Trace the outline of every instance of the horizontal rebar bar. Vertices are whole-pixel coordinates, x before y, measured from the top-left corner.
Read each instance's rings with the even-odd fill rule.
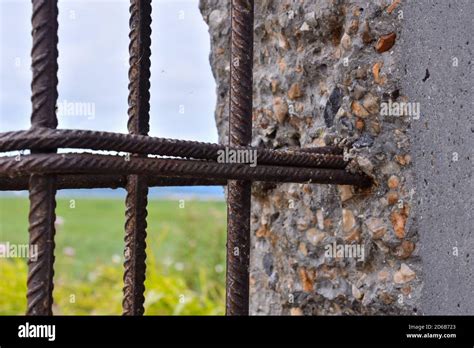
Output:
[[[97,131],[77,130],[68,130],[64,129],[54,130],[44,128],[38,129],[0,133],[0,152],[16,151],[34,148],[71,148],[125,152],[166,156],[212,160],[216,161],[219,156],[219,151],[226,150],[241,150],[256,151],[258,164],[261,164],[324,168],[344,168],[346,164],[338,148],[329,147],[315,148],[301,150],[277,150],[249,147],[227,147],[223,145],[191,141],[187,141],[136,135]]]
[[[30,174],[120,174],[128,175],[135,174],[196,178],[282,182],[306,182],[326,184],[343,184],[367,187],[371,185],[371,179],[364,175],[349,173],[342,169],[330,169],[260,165],[253,167],[247,164],[230,164],[196,160],[149,158],[87,154],[40,154],[22,156],[19,161],[14,157],[0,157],[0,175],[19,176]]]
[[[83,189],[106,188],[116,189],[116,188],[125,188],[127,181],[126,175],[115,175],[111,174],[107,175],[95,174],[65,174],[57,176],[57,189]],[[223,179],[210,179],[176,178],[152,176],[147,176],[147,183],[149,187],[182,186],[223,186],[227,185],[227,180]],[[0,191],[13,191],[28,190],[29,175],[25,176],[10,178],[11,177],[0,176]]]

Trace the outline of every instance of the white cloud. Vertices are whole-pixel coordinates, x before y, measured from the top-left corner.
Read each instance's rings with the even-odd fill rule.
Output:
[[[126,132],[128,70],[126,59],[128,52],[128,10],[129,2],[117,0],[59,1],[59,100],[96,103],[96,115],[93,120],[78,117],[60,118],[60,128],[83,128]],[[206,26],[199,13],[197,0],[177,1],[159,0],[153,2],[151,104],[151,134],[163,136],[204,141],[218,141],[214,122],[215,86],[208,61],[209,51],[209,38]],[[31,73],[29,69],[31,42],[30,26],[31,6],[30,1],[1,1],[0,6],[0,21],[1,53],[0,74],[1,80],[0,131],[29,127]],[[22,64],[21,68],[14,68],[15,57],[20,57]],[[185,106],[185,114],[176,113],[180,104]]]

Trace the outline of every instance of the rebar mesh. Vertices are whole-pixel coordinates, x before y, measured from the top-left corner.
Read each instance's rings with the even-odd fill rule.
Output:
[[[151,1],[131,0],[130,13],[130,48],[128,134],[79,130],[58,129],[55,111],[57,99],[57,56],[58,15],[57,0],[33,0],[32,99],[31,130],[0,133],[0,152],[31,150],[31,155],[17,157],[7,156],[0,158],[0,190],[29,190],[30,209],[29,226],[30,243],[38,246],[38,258],[29,260],[27,315],[52,315],[53,291],[55,196],[57,189],[82,188],[125,187],[127,191],[126,207],[123,315],[143,315],[144,296],[147,201],[148,187],[156,186],[203,185],[228,185],[228,222],[226,304],[226,315],[248,315],[251,185],[253,181],[347,184],[368,187],[371,179],[361,174],[351,174],[345,170],[346,163],[339,148],[327,147],[312,149],[276,150],[250,147],[252,128],[252,72],[253,50],[253,0],[232,0],[231,77],[229,132],[229,146],[147,136],[149,129],[149,103],[151,39]],[[235,151],[255,151],[259,163],[254,167],[244,163],[220,163],[217,154],[225,149]],[[68,153],[56,154],[58,148],[101,150],[128,152],[131,156]]]

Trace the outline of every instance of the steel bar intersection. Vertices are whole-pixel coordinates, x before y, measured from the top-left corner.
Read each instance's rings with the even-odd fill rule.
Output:
[[[228,228],[227,243],[226,315],[249,315],[250,217],[252,182],[257,181],[355,185],[361,187],[371,186],[371,179],[364,175],[348,173],[341,149],[335,147],[277,150],[251,147],[252,131],[252,89],[254,0],[231,0],[231,48],[229,140],[228,146],[148,136],[149,126],[151,19],[151,1],[131,0],[130,11],[130,47],[128,134],[80,130],[57,129],[55,110],[57,99],[58,16],[57,0],[33,0],[32,97],[31,130],[0,133],[0,180],[0,190],[29,190],[30,209],[29,228],[30,244],[38,245],[38,258],[30,259],[27,286],[27,315],[52,315],[53,291],[55,196],[57,189],[77,188],[122,187],[127,190],[126,207],[123,315],[143,315],[146,249],[147,207],[148,188],[154,186],[227,185]],[[257,162],[254,167],[248,163],[226,163],[218,160],[220,151],[255,151]],[[113,152],[108,154],[73,153],[56,154],[58,148],[100,150]],[[32,154],[11,156],[8,152],[30,150]]]

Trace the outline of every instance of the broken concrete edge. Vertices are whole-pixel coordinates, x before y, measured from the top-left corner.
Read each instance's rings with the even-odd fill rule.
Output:
[[[273,148],[325,146],[346,139],[355,145],[348,153],[356,170],[360,170],[374,178],[376,185],[369,193],[346,187],[291,184],[273,185],[257,184],[253,186],[250,313],[258,314],[419,314],[422,283],[417,231],[410,212],[413,200],[413,177],[408,130],[411,124],[405,115],[380,115],[382,103],[408,101],[400,90],[399,52],[397,45],[401,21],[395,9],[388,11],[392,2],[379,0],[371,2],[350,1],[345,4],[326,1],[296,3],[264,1],[256,3],[254,42],[254,124],[252,145]],[[221,143],[227,143],[229,55],[229,4],[215,0],[201,1],[200,7],[212,37],[210,59],[217,86],[216,122]],[[329,253],[330,246],[357,246],[364,251],[363,259],[345,254]]]

